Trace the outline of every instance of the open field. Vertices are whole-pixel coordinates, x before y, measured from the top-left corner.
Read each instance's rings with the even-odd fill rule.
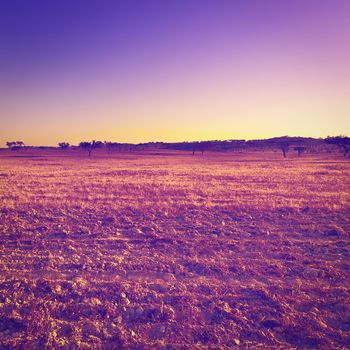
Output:
[[[350,349],[350,161],[338,154],[306,155],[300,158],[283,159],[280,153],[242,153],[193,155],[173,152],[148,154],[96,153],[91,159],[79,151],[1,151],[0,157],[0,349],[262,349]]]

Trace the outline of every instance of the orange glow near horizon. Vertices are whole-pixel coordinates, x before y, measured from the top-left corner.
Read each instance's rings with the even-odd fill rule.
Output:
[[[41,27],[23,28],[22,37],[8,38],[17,49],[8,59],[6,72],[2,72],[6,83],[0,86],[0,112],[1,122],[0,147],[10,140],[22,140],[28,145],[55,145],[63,140],[73,144],[92,139],[120,142],[179,141],[226,139],[260,139],[285,135],[294,136],[324,137],[328,135],[350,134],[350,71],[349,66],[350,50],[348,17],[350,6],[328,3],[307,6],[301,2],[285,5],[267,5],[271,11],[261,12],[260,3],[253,1],[251,7],[242,4],[229,5],[219,8],[190,6],[198,17],[187,17],[184,8],[175,13],[164,5],[161,14],[150,19],[141,11],[127,9],[123,12],[101,12],[96,15],[98,37],[94,35],[95,27],[91,27],[89,13],[81,13],[82,27],[76,28],[67,23],[69,30],[64,37],[51,37],[55,31],[44,34]],[[114,17],[121,13],[128,15],[134,22],[122,21],[116,22]],[[21,44],[27,33],[31,29],[30,43],[25,52]],[[62,46],[47,52],[43,48],[51,41]],[[121,31],[129,34],[124,39],[118,35]],[[31,20],[29,12],[24,14],[24,20]],[[43,24],[48,25],[47,18],[42,18]],[[48,12],[52,16],[56,16],[56,12]]]
[[[346,89],[328,88],[327,83],[309,82],[303,86],[296,81],[295,76],[283,77],[287,81],[279,82],[280,76],[275,76],[273,81],[275,86],[262,76],[260,81],[242,73],[238,82],[232,77],[215,81],[216,76],[207,77],[213,84],[186,78],[182,81],[156,84],[143,91],[141,85],[134,91],[125,91],[121,86],[102,88],[103,81],[90,82],[93,87],[79,92],[72,86],[69,91],[48,90],[44,96],[40,89],[26,96],[19,97],[2,105],[4,115],[9,116],[2,125],[0,145],[10,140],[22,139],[27,145],[54,145],[63,140],[76,144],[83,140],[95,139],[122,142],[137,142],[160,141],[170,142],[181,141],[225,139],[251,139],[266,138],[285,135],[296,136],[324,137],[328,135],[345,134],[350,132],[350,122],[348,116],[350,104],[347,100]]]

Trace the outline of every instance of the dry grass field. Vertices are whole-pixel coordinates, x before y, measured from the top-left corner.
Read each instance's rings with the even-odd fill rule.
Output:
[[[220,349],[350,349],[350,161],[339,154],[306,155],[284,159],[280,153],[242,153],[193,155],[179,152],[129,153],[104,153],[100,149],[90,158],[80,151],[26,150],[16,152],[0,151],[0,349]]]

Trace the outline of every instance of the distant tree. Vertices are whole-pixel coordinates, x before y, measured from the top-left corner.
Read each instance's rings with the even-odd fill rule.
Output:
[[[70,147],[70,144],[67,142],[62,142],[58,143],[58,146],[62,149],[66,149]]]
[[[91,158],[91,154],[93,150],[98,148],[102,147],[103,143],[101,141],[97,141],[93,140],[92,142],[84,142],[86,141],[80,142],[79,147],[81,147],[83,149],[88,151],[89,158],[90,156]]]
[[[350,137],[342,136],[338,136],[332,137],[328,136],[325,140],[326,143],[329,144],[333,144],[339,147],[342,151],[344,156],[350,155]]]
[[[22,141],[14,141],[10,142],[6,142],[7,147],[12,150],[16,150],[25,146],[24,142]]]
[[[198,146],[199,146],[199,150],[200,150],[202,155],[203,155],[205,151],[209,150],[211,146],[211,142],[209,141],[203,141],[201,142],[200,142]]]
[[[191,145],[192,151],[192,155],[194,155],[197,147],[195,146],[197,146],[197,142],[192,142]]]
[[[283,153],[283,157],[286,158],[286,154],[288,153],[289,149],[289,143],[287,142],[281,142],[279,145],[280,148]]]
[[[121,145],[120,143],[114,142],[104,141],[104,144],[108,151],[110,151],[118,149],[118,147],[122,146]]]
[[[299,158],[304,151],[305,153],[306,148],[302,146],[298,146],[293,148],[295,149],[293,150],[297,151],[298,155]]]
[[[113,142],[105,141],[103,143],[108,151],[111,151],[113,147]]]

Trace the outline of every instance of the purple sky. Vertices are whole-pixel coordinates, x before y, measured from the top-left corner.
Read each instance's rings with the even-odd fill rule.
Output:
[[[260,138],[283,135],[325,136],[329,134],[350,134],[350,0],[335,0],[193,1],[139,1],[9,0],[0,2],[0,112],[1,124],[0,143],[19,138],[29,144],[53,144],[65,140],[73,143],[90,139],[139,142],[153,140],[168,141],[202,139]]]

